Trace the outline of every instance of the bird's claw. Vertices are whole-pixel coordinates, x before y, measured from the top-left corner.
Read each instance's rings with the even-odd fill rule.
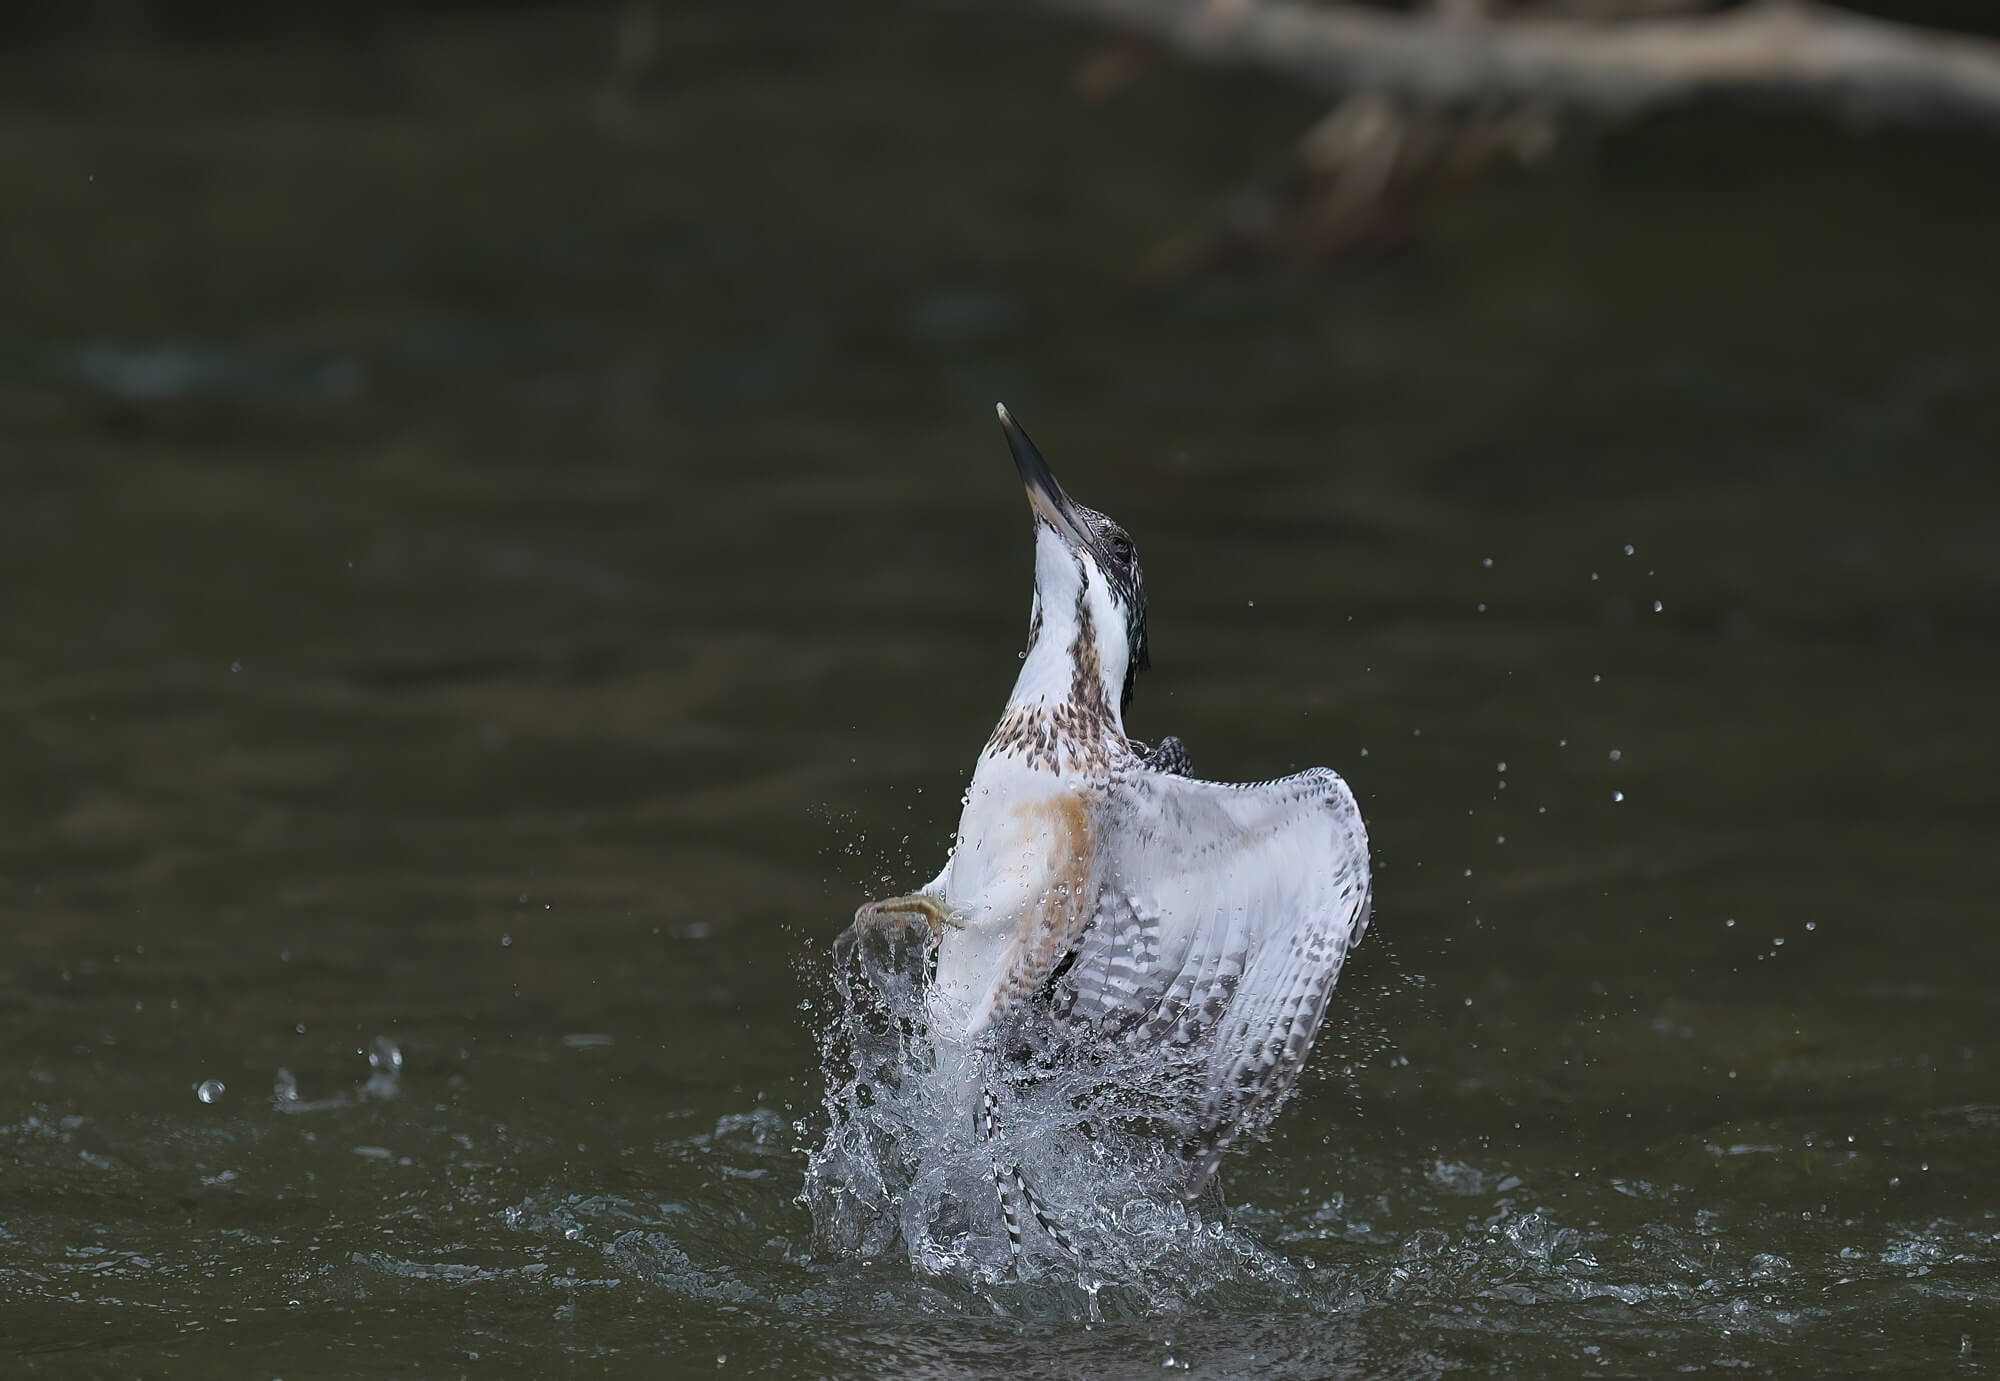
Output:
[[[944,903],[929,895],[916,894],[868,902],[858,909],[852,923],[834,940],[834,954],[838,962],[844,963],[867,934],[880,929],[908,927],[914,917],[920,917],[927,923],[933,943],[940,938],[947,927],[958,928],[965,924]]]

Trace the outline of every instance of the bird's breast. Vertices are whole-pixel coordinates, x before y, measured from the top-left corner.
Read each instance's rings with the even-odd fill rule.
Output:
[[[945,896],[963,927],[948,930],[941,940],[935,989],[940,1015],[963,1031],[977,1029],[991,1017],[996,1006],[1016,995],[1005,988],[1050,971],[1063,955],[1086,917],[1094,849],[1094,826],[1087,792],[1053,779],[1021,780],[1014,774],[995,774],[999,781],[976,781],[966,803]]]

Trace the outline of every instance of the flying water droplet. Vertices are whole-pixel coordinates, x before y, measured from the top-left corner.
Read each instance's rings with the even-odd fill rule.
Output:
[[[226,1091],[226,1085],[221,1080],[209,1079],[198,1084],[195,1089],[196,1096],[201,1103],[211,1105],[218,1103]]]
[[[391,1038],[378,1035],[372,1041],[366,1053],[371,1072],[361,1091],[364,1097],[388,1099],[398,1096],[400,1089],[400,1074],[405,1060],[400,1048]]]
[[[1625,793],[1622,791],[1614,791],[1612,794],[1612,799],[1614,803],[1621,802],[1625,799]]]

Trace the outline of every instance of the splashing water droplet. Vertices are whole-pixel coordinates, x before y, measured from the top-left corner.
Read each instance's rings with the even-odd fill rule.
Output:
[[[1622,791],[1614,791],[1611,798],[1614,803],[1621,802],[1625,799],[1625,793]]]
[[[220,1080],[211,1079],[203,1081],[196,1086],[195,1091],[198,1100],[204,1104],[211,1105],[218,1103],[226,1091],[226,1085]]]
[[[1097,1271],[1157,1298],[1182,1297],[1193,1282],[1277,1278],[1289,1269],[1247,1239],[1189,1212],[1177,1189],[1187,1173],[1177,1150],[1151,1130],[1158,1106],[1149,1096],[1130,1101],[1128,1091],[1170,1095],[1186,1072],[1162,1068],[1156,1058],[1114,1059],[1111,1079],[1100,1065],[1038,1069],[1034,1080],[996,1084],[999,1113],[988,1126],[988,1142],[967,1141],[972,1118],[957,1079],[939,1080],[939,1062],[958,1057],[929,1038],[924,976],[927,946],[862,951],[837,991],[840,1002],[821,1038],[827,1134],[809,1158],[802,1200],[813,1218],[815,1238],[843,1257],[876,1258],[899,1248],[920,1271],[974,1281],[998,1280],[1016,1268],[992,1179],[992,1164],[1018,1162],[1052,1220],[1062,1223]],[[1029,1255],[1050,1253],[1051,1243],[1030,1232]]]
[[[393,1074],[400,1071],[403,1065],[404,1057],[397,1043],[388,1037],[378,1035],[371,1043],[368,1053],[369,1064],[372,1069]]]

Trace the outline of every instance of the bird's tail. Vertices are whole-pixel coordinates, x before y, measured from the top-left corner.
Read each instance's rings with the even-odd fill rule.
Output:
[[[1075,1246],[1033,1189],[1017,1163],[1005,1166],[997,1159],[992,1162],[992,1173],[1002,1219],[1017,1267],[1022,1253],[1022,1210],[1024,1206],[1044,1234],[1069,1258],[1080,1259]],[[991,1142],[997,1132],[997,1100],[990,1088],[983,1090],[977,1128],[983,1140]]]

